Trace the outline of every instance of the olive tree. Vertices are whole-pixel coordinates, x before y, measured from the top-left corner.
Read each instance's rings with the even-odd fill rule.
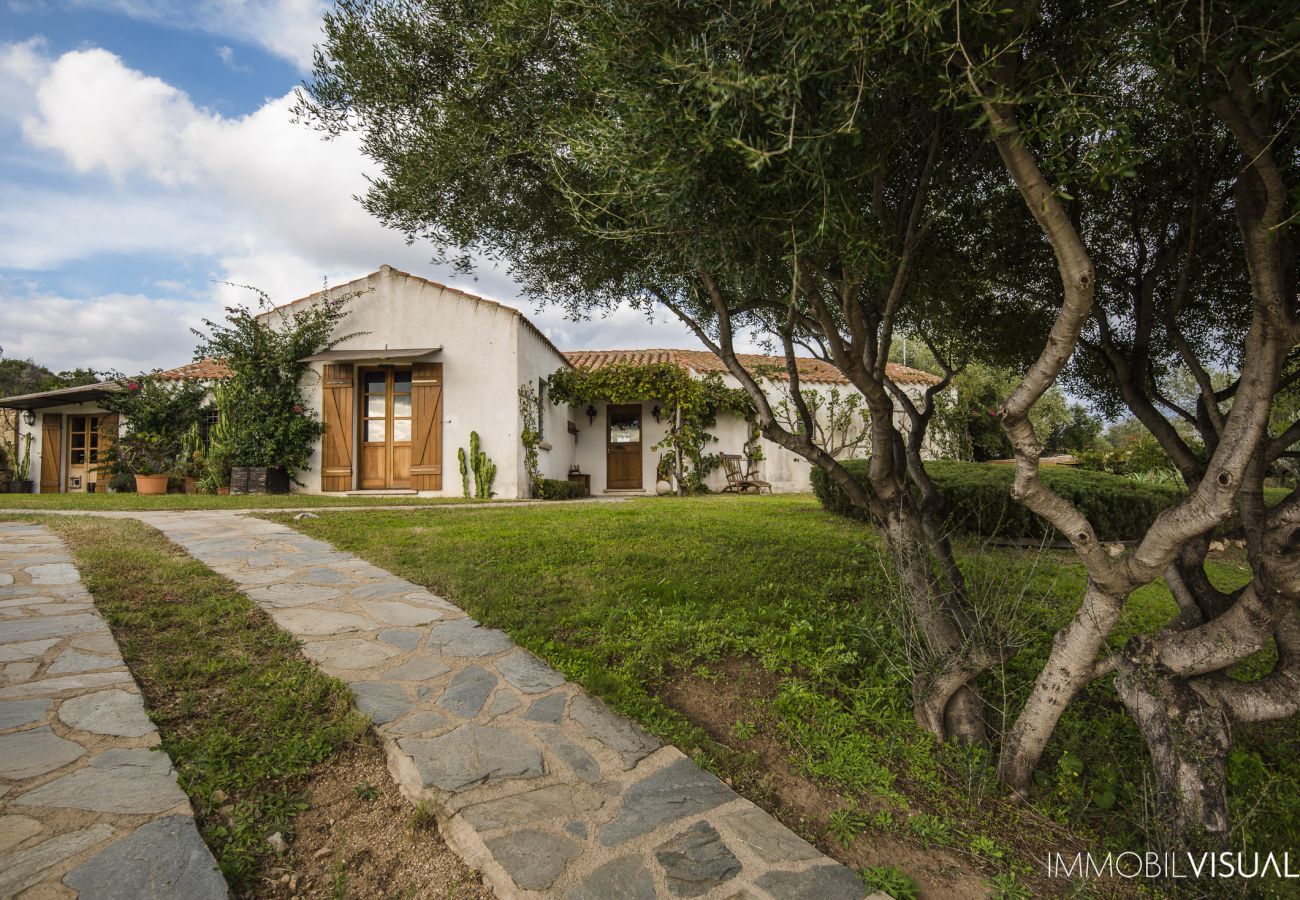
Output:
[[[1072,621],[1055,636],[1052,651],[1001,750],[1004,781],[1023,792],[1062,712],[1087,682],[1109,675],[1147,742],[1154,764],[1161,820],[1180,841],[1223,844],[1229,828],[1225,768],[1231,724],[1294,715],[1298,699],[1296,602],[1300,587],[1300,501],[1295,494],[1270,511],[1263,502],[1263,473],[1295,440],[1300,425],[1274,418],[1274,399],[1294,378],[1294,348],[1299,336],[1295,279],[1296,94],[1285,12],[1263,4],[1193,8],[1032,4],[966,18],[981,26],[958,35],[954,54],[968,93],[986,120],[1010,178],[1025,198],[1026,212],[1051,249],[1061,303],[1042,351],[1000,413],[1018,460],[1013,495],[1067,536],[1088,574],[1087,590]],[[1085,516],[1038,478],[1041,445],[1028,414],[1034,403],[1061,374],[1080,341],[1092,357],[1079,363],[1085,381],[1102,381],[1162,444],[1187,484],[1187,498],[1161,514],[1133,551],[1116,556],[1100,543]],[[1109,653],[1105,645],[1133,590],[1164,577],[1181,610],[1165,628]],[[1203,569],[1209,535],[1237,510],[1246,528],[1253,580],[1232,594],[1217,591]],[[1160,375],[1172,365],[1191,373],[1199,389],[1195,410],[1183,409],[1162,392]],[[1278,653],[1273,673],[1250,683],[1231,678],[1228,670],[1272,641]],[[1215,359],[1228,359],[1238,375],[1228,388],[1216,388],[1209,372]],[[1029,266],[1019,272],[1021,289],[1031,294],[1050,283]],[[1203,439],[1198,449],[1183,438],[1170,417],[1184,419]],[[1236,237],[1224,226],[1235,217]]]
[[[437,0],[422,3],[352,0],[326,18],[326,40],[300,110],[325,130],[360,129],[366,152],[383,167],[365,201],[371,211],[409,236],[504,257],[529,291],[581,314],[622,302],[671,310],[714,352],[751,397],[763,436],[817,464],[881,527],[904,589],[901,601],[922,639],[913,689],[917,722],[939,738],[985,739],[982,703],[971,682],[997,655],[945,532],[941,497],[926,473],[922,455],[936,400],[960,366],[961,341],[933,342],[946,374],[917,401],[890,382],[887,366],[892,337],[901,327],[935,337],[970,336],[986,323],[992,298],[980,271],[988,252],[962,224],[983,213],[968,178],[993,159],[987,142],[943,108],[942,83],[934,77],[935,42],[905,8],[888,5],[865,15],[859,3],[744,4],[653,2],[625,6],[527,0],[487,4]],[[834,365],[863,397],[869,418],[870,476],[867,485],[854,480],[836,458],[801,387],[797,354],[812,354]],[[736,347],[740,333],[761,336],[784,361],[780,372],[750,372],[738,361]]]

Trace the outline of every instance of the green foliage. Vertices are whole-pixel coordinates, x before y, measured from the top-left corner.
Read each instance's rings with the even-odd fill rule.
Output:
[[[168,436],[132,429],[115,443],[117,462],[134,475],[149,476],[171,474],[177,470],[178,458],[174,441]]]
[[[481,448],[481,440],[477,431],[470,431],[470,446],[467,454],[463,449],[458,450],[458,456],[460,460],[464,497],[470,497],[469,475],[473,473],[473,498],[488,501],[493,495],[493,486],[497,470],[496,465]]]
[[[580,482],[560,479],[540,479],[536,484],[536,495],[539,499],[554,500],[562,500],[577,499],[583,496],[583,486]]]
[[[110,393],[100,403],[107,412],[119,415],[122,423],[121,436],[107,446],[101,454],[98,471],[108,474],[123,472],[131,474],[169,474],[176,470],[188,434],[200,425],[207,388],[201,381],[162,379],[153,374],[120,382],[121,389]]]
[[[1168,454],[1152,434],[1133,420],[1129,420],[1118,427],[1112,427],[1107,436],[1109,442],[1077,455],[1082,466],[1087,469],[1119,475],[1144,475],[1172,470],[1173,465]],[[1199,442],[1194,442],[1193,450],[1200,450]]]
[[[933,845],[947,845],[951,840],[951,828],[947,821],[936,815],[929,813],[919,813],[907,820],[908,831],[927,847]]]
[[[896,900],[919,900],[920,894],[919,884],[899,867],[895,865],[868,866],[860,872],[860,877],[870,892],[883,892]]]
[[[1033,890],[1019,878],[1018,872],[1012,871],[995,875],[989,882],[992,900],[1031,900],[1035,896]]]
[[[827,831],[842,847],[847,848],[868,827],[869,821],[867,816],[854,805],[850,804],[839,808],[831,812],[827,820]]]
[[[541,413],[537,391],[532,382],[520,384],[518,391],[518,397],[521,422],[521,441],[524,451],[524,464],[526,480],[533,494],[540,497],[541,478],[538,452],[542,436],[539,427],[539,417]]]
[[[843,391],[837,386],[832,386],[828,392],[807,389],[801,390],[801,396],[815,427],[812,437],[815,443],[833,457],[854,456],[864,447],[869,447],[870,433],[870,415],[863,396],[854,389]],[[800,434],[804,429],[802,419],[794,405],[792,396],[785,396],[773,405],[774,414],[791,433]]]
[[[235,417],[232,407],[232,395],[226,384],[219,382],[213,386],[213,404],[217,414],[217,420],[209,430],[203,467],[198,486],[201,492],[208,494],[216,494],[220,488],[228,487],[230,482],[231,458]]]
[[[0,397],[4,397],[97,383],[106,374],[89,369],[77,368],[56,373],[30,359],[3,358],[3,348],[0,348]]]
[[[458,448],[457,452],[459,467],[462,483],[463,497],[467,499],[471,497],[470,469],[468,463],[466,453],[464,448]]]
[[[996,413],[1020,379],[1020,374],[1011,368],[972,363],[954,379],[954,390],[946,393],[939,407],[937,437],[946,443],[950,455],[962,460],[982,461],[1013,458],[1013,451]],[[1068,401],[1060,387],[1053,386],[1031,410],[1031,421],[1047,455],[1073,453],[1094,447],[1098,444],[1102,428],[1102,421],[1082,405]]]
[[[1056,532],[1043,520],[1011,498],[1010,491],[1014,476],[1014,466],[948,461],[927,462],[927,469],[944,499],[949,513],[948,527],[971,534],[1009,538],[1040,539],[1054,537]],[[1088,517],[1101,541],[1134,540],[1142,536],[1161,511],[1180,499],[1184,492],[1179,486],[1145,484],[1100,473],[1050,466],[1042,468],[1042,478],[1052,489],[1069,500]],[[838,487],[818,468],[811,471],[814,492],[827,510],[855,518],[864,518],[865,512],[853,506]],[[843,464],[854,478],[866,484],[869,462],[848,460]]]
[[[717,373],[709,373],[702,377],[693,377],[684,368],[668,363],[647,364],[620,363],[594,369],[562,368],[548,379],[550,399],[555,404],[583,405],[594,402],[623,403],[654,401],[666,405],[667,432],[663,440],[652,446],[651,450],[669,450],[674,464],[678,454],[691,465],[688,471],[677,473],[679,483],[689,492],[697,491],[709,473],[721,463],[718,455],[704,453],[706,446],[717,439],[707,429],[713,427],[722,413],[751,419],[754,414],[752,403],[745,390],[728,387]]]
[[[195,356],[222,360],[233,375],[224,383],[228,394],[226,449],[231,466],[284,468],[291,477],[307,467],[312,447],[324,431],[317,412],[307,409],[300,382],[311,369],[303,358],[321,352],[354,335],[335,334],[356,293],[276,309],[264,292],[250,288],[258,297],[260,314],[243,307],[227,307],[223,323],[204,319],[207,332],[194,331],[200,340]]]
[[[23,446],[21,454],[18,449],[16,437],[10,440],[7,446],[7,459],[12,463],[12,481],[26,481],[30,479],[31,447],[34,437],[32,433],[29,431],[22,436]]]
[[[196,479],[201,478],[206,470],[206,456],[203,438],[198,424],[194,423],[185,434],[182,439],[178,461],[178,470],[181,475]]]

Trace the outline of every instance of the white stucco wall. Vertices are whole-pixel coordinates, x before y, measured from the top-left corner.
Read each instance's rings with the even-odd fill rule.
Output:
[[[565,479],[577,458],[578,443],[568,430],[568,422],[579,422],[570,416],[568,407],[555,405],[548,401],[541,403],[543,420],[543,441],[538,453],[538,462],[542,478]],[[516,388],[510,394],[518,412],[517,391],[519,385],[530,384],[535,392],[541,382],[566,364],[545,340],[526,325],[522,317],[516,317],[515,327],[518,347]],[[522,445],[519,454],[517,479],[522,487],[526,482]],[[516,444],[522,427],[522,416],[518,414],[516,422]]]
[[[498,467],[493,491],[498,498],[517,498],[525,492],[517,392],[523,377],[536,378],[550,373],[563,364],[562,359],[532,332],[515,310],[384,267],[376,274],[330,290],[330,297],[357,291],[364,292],[351,303],[349,315],[337,326],[340,333],[362,332],[339,343],[335,350],[441,347],[440,351],[420,359],[443,363],[443,475],[441,492],[425,492],[432,496],[460,496],[461,490],[457,448],[468,448],[471,430],[479,433],[483,449]],[[302,386],[309,408],[320,412],[323,363],[314,363]],[[307,485],[294,490],[320,493],[320,445],[316,445],[310,460],[310,470],[298,476]],[[560,453],[542,460],[549,477],[564,477],[570,461]],[[565,421],[558,412],[548,420],[548,439],[565,435]],[[379,360],[348,360],[359,368]],[[323,293],[298,302],[318,302]],[[360,454],[353,453],[354,472]]]
[[[811,463],[801,456],[766,439],[760,439],[763,458],[756,466],[753,473],[756,478],[772,483],[774,492],[787,493],[807,492],[811,489]],[[719,422],[712,431],[719,439],[712,452],[743,453],[748,434],[748,423],[741,419],[729,416]],[[838,390],[841,396],[857,392],[852,386],[805,382],[802,386],[805,391],[817,394],[828,400],[834,390]],[[762,384],[770,403],[775,407],[783,400],[789,397],[789,386],[784,382],[764,379]],[[706,483],[711,489],[719,490],[727,484],[723,473],[720,469],[712,473]],[[907,419],[904,411],[895,408],[895,424],[906,432]],[[904,388],[917,402],[925,391],[923,387],[909,385]],[[869,448],[865,446],[856,452],[841,453],[841,459],[868,455]],[[730,387],[740,387],[739,381],[729,375],[724,375],[723,380]],[[933,457],[932,447],[928,447],[926,455],[928,459]],[[824,417],[826,406],[824,402],[822,409]]]

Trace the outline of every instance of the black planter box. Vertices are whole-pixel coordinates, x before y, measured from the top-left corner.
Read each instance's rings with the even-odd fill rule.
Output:
[[[19,481],[15,480],[8,484],[7,492],[13,494],[27,494],[32,493],[33,481],[29,480]]]
[[[230,478],[230,494],[287,494],[290,489],[290,481],[286,471],[282,468],[262,467],[232,467]]]

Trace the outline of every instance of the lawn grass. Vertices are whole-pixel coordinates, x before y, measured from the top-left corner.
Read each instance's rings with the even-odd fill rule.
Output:
[[[848,838],[878,830],[969,854],[1010,884],[1042,863],[1033,855],[1051,847],[1053,821],[1092,849],[1146,849],[1146,749],[1107,682],[1098,682],[1067,712],[1039,773],[1032,816],[1005,802],[985,751],[936,745],[913,724],[898,621],[888,612],[892,586],[880,544],[868,527],[823,512],[810,496],[645,499],[624,504],[346,513],[291,524],[449,597],[487,625],[498,627],[619,709],[723,774],[735,762],[720,745],[663,699],[665,685],[680,676],[716,677],[718,660],[746,657],[774,673],[778,688],[769,708],[774,732],[803,772],[846,798],[833,823]],[[990,548],[963,541],[958,552],[980,604],[993,611],[1019,652],[981,683],[995,727],[1014,714],[1049,650],[1053,632],[1071,618],[1084,586],[1084,574],[1067,553]],[[1295,847],[1300,834],[1300,758],[1295,720],[1260,729],[1239,728],[1232,761],[1234,848],[1280,851]],[[1156,584],[1134,593],[1113,639],[1115,644],[1166,621],[1176,608],[1166,589]],[[1249,576],[1243,563],[1224,558],[1211,564],[1211,578],[1226,588]],[[868,816],[853,810],[878,808],[882,799],[895,813]],[[755,723],[737,721],[732,733],[751,733]]]
[[[58,494],[14,494],[0,493],[0,513],[7,511],[72,510],[129,511],[176,510],[220,510],[275,509],[368,506],[415,506],[481,502],[457,497],[422,498],[417,496],[401,496],[357,497],[296,493],[277,495],[262,494],[221,496],[200,494],[180,494],[146,495],[134,493]]]
[[[169,543],[158,531],[135,521],[78,517],[44,517],[41,522],[67,539],[86,585],[113,632],[178,773],[180,784],[193,801],[200,829],[231,887],[239,894],[253,885],[263,862],[272,852],[266,838],[278,831],[291,838],[294,816],[303,808],[303,785],[311,769],[349,744],[366,738],[368,722],[352,709],[352,694],[342,682],[321,673],[298,653],[297,643],[229,582]]]

